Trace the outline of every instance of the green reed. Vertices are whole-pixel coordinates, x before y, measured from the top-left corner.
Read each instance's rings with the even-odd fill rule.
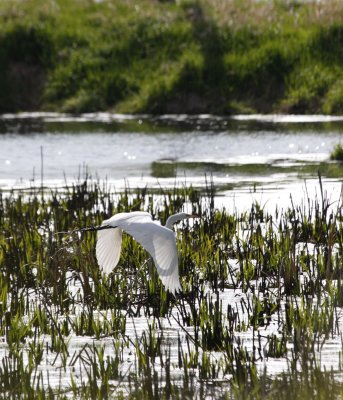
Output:
[[[330,390],[330,396],[341,392],[342,387],[337,375],[341,373],[342,363],[330,372],[320,367],[320,351],[328,339],[340,340],[341,330],[339,319],[343,302],[342,221],[342,203],[330,205],[319,180],[320,196],[295,207],[290,199],[289,208],[284,211],[267,212],[258,204],[252,204],[251,209],[239,215],[214,208],[215,191],[211,183],[202,191],[189,187],[176,187],[171,190],[126,189],[123,193],[115,193],[105,184],[87,180],[59,190],[28,190],[0,194],[0,220],[3,228],[0,234],[0,336],[2,340],[0,371],[0,398],[32,398],[33,393],[40,398],[162,398],[184,398],[188,396],[239,398],[285,398],[294,387],[306,399]],[[179,264],[183,292],[174,296],[165,291],[147,254],[131,237],[124,235],[121,257],[118,266],[107,277],[99,271],[95,256],[95,233],[77,233],[74,229],[97,225],[114,213],[146,209],[164,224],[169,214],[180,211],[186,202],[199,217],[193,224],[183,223],[178,227]],[[261,366],[271,358],[285,361],[284,373],[273,376]]]

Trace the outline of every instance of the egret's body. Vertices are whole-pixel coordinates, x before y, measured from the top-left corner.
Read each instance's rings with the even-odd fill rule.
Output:
[[[96,249],[96,254],[99,265],[105,273],[110,273],[118,263],[120,256],[122,237],[122,232],[124,231],[129,234],[146,249],[153,259],[161,280],[165,287],[173,294],[181,289],[178,267],[178,259],[175,234],[172,230],[173,224],[183,219],[191,217],[191,215],[184,213],[175,214],[168,218],[166,226],[161,226],[157,221],[153,221],[150,213],[137,211],[129,213],[120,213],[113,216],[109,220],[104,220],[98,233]]]

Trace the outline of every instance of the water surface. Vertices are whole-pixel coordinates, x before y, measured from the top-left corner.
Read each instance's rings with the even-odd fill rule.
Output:
[[[282,192],[282,199],[292,189],[292,193],[303,195],[305,179],[309,190],[316,190],[319,170],[329,191],[337,192],[343,169],[341,164],[329,162],[330,153],[336,144],[342,142],[343,118],[326,116],[286,116],[272,115],[234,116],[230,118],[205,115],[192,116],[182,115],[166,115],[157,117],[145,115],[122,115],[106,113],[73,115],[50,113],[24,113],[20,114],[5,114],[0,117],[0,187],[9,188],[42,183],[47,186],[70,183],[87,175],[99,179],[108,179],[118,191],[126,185],[133,187],[152,186],[173,186],[179,182],[201,187],[206,184],[205,175],[210,178],[225,197],[234,195],[239,198],[244,194],[258,194],[254,198],[264,201],[265,195],[275,202],[279,201],[276,196]]]

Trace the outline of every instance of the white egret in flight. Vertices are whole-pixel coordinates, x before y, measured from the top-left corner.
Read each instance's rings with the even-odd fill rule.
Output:
[[[173,215],[168,218],[165,226],[160,225],[157,221],[153,221],[151,215],[147,212],[136,211],[128,213],[119,213],[113,216],[109,219],[103,221],[101,226],[93,229],[98,231],[96,250],[96,255],[99,265],[105,273],[110,273],[118,263],[120,256],[122,237],[122,231],[127,233],[143,246],[153,259],[158,273],[163,284],[167,290],[174,294],[181,289],[179,278],[178,259],[175,234],[172,230],[174,224],[179,221],[196,216],[185,213],[180,213]]]

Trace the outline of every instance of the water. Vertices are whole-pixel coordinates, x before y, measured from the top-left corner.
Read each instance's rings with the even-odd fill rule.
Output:
[[[236,206],[243,204],[248,207],[252,200],[274,205],[285,199],[289,200],[289,194],[302,199],[305,191],[304,186],[305,178],[311,195],[318,190],[318,169],[322,169],[323,180],[329,194],[338,195],[343,168],[329,162],[329,155],[335,145],[342,142],[343,117],[321,116],[283,116],[271,115],[237,116],[226,118],[204,115],[195,116],[177,115],[167,115],[156,117],[144,115],[122,115],[105,113],[73,115],[49,113],[24,113],[20,114],[7,114],[0,116],[1,147],[0,152],[0,188],[6,189],[44,183],[45,186],[58,186],[83,178],[88,175],[98,179],[107,179],[118,191],[126,185],[133,187],[172,187],[178,183],[202,187],[206,184],[205,175],[210,176],[219,191],[221,203],[230,198],[230,204]]]

